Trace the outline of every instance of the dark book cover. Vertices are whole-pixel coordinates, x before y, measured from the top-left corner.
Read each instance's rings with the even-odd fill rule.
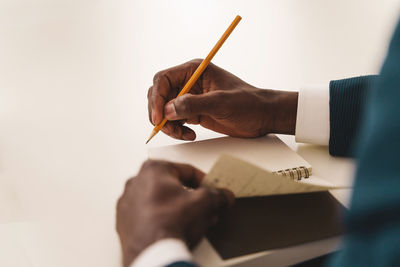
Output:
[[[346,210],[330,193],[326,192],[318,192],[260,197],[244,198],[236,199],[235,205],[221,216],[217,224],[211,228],[207,234],[207,237],[212,245],[223,259],[227,259],[263,251],[288,247],[341,235],[343,233],[342,222],[342,215]]]

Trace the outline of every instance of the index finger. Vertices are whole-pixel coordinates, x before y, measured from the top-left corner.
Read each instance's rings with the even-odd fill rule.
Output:
[[[153,79],[153,87],[150,93],[149,98],[151,110],[151,114],[152,122],[156,125],[160,123],[164,117],[164,107],[167,102],[177,96],[179,92],[186,82],[190,77],[193,73],[199,64],[198,60],[195,60],[161,71],[156,74]]]

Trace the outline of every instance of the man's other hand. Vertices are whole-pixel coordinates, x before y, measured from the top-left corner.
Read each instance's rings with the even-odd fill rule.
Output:
[[[174,138],[186,140],[194,140],[196,136],[195,132],[183,124],[198,124],[214,131],[236,137],[258,137],[269,133],[294,134],[295,130],[297,109],[297,101],[298,93],[275,90],[257,88],[248,84],[232,74],[210,63],[199,79],[188,93],[180,97],[175,98],[202,61],[198,59],[161,71],[154,76],[153,83],[148,92],[148,106],[149,118],[153,125],[159,124],[165,116],[169,120],[161,131]]]
[[[222,189],[212,189],[200,186],[204,174],[200,171],[187,164],[177,164],[164,161],[147,160],[142,166],[137,176],[127,181],[124,191],[117,204],[117,217],[116,228],[120,238],[123,255],[124,266],[128,266],[138,255],[142,250],[158,240],[165,238],[180,238],[191,248],[200,240],[210,226],[215,224],[221,211],[233,204],[234,198],[232,192]]]

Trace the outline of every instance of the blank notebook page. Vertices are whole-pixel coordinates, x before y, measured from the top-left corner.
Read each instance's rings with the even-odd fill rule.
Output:
[[[224,137],[195,142],[166,146],[149,148],[149,158],[154,159],[161,159],[184,163],[188,163],[198,168],[207,174],[221,154],[228,154],[249,162],[271,172],[291,168],[302,166],[309,168],[312,166],[274,135],[269,135],[264,137],[252,139],[244,139],[228,137]]]

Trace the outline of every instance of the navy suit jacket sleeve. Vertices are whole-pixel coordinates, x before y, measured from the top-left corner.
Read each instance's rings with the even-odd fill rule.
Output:
[[[332,156],[354,156],[355,152],[355,141],[359,135],[360,123],[364,113],[367,95],[376,81],[378,76],[374,75],[371,75],[339,80],[331,81],[329,86],[330,94],[330,130],[329,151]]]
[[[192,263],[186,262],[176,262],[174,263],[173,263],[165,267],[196,267],[198,266]]]
[[[400,25],[398,25],[391,42],[387,56],[379,77],[375,83],[371,92],[367,94],[367,103],[365,109],[366,114],[361,129],[361,134],[358,146],[358,165],[350,211],[347,216],[346,223],[348,233],[345,238],[343,249],[332,262],[332,266],[400,266],[400,136]]]

